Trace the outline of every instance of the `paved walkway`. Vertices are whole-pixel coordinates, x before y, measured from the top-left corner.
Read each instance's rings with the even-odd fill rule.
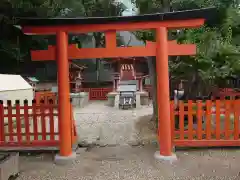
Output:
[[[176,152],[179,160],[172,165],[155,161],[153,157],[156,147],[151,146],[147,147],[140,147],[118,146],[114,147],[95,148],[87,152],[80,152],[77,157],[76,161],[66,166],[57,166],[52,163],[52,156],[48,155],[43,155],[36,157],[21,157],[20,163],[20,167],[22,171],[18,180],[178,180],[240,180],[239,172],[240,170],[239,164],[240,160],[239,151],[235,150],[207,150],[183,151]]]

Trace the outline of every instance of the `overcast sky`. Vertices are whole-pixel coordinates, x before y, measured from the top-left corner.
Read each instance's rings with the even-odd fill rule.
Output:
[[[131,2],[131,0],[117,0],[118,2],[122,2],[128,9],[129,10],[125,10],[123,13],[123,16],[129,16],[134,15],[137,13],[133,10],[134,8],[134,6]]]

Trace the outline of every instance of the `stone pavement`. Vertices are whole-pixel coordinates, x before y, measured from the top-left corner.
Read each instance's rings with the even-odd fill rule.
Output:
[[[148,124],[152,114],[152,106],[145,106],[139,109],[127,110],[121,110],[106,106],[104,101],[100,102],[90,102],[90,104],[83,108],[75,108],[74,113],[75,121],[79,138],[79,143],[83,145],[96,144],[100,144],[101,146],[110,145],[138,144],[143,142],[146,138],[145,136],[154,136],[154,138],[151,137],[150,139],[156,139],[156,134],[152,124]],[[149,132],[144,132],[144,136],[143,134],[143,128],[145,128],[144,130]],[[140,124],[144,124],[143,126],[139,127]]]
[[[240,170],[239,163],[240,161],[239,150],[203,150],[181,151],[177,152],[178,161],[171,165],[166,163],[156,161],[153,157],[153,155],[157,148],[153,146],[141,146],[137,147],[123,146],[118,146],[114,147],[110,147],[94,148],[89,151],[84,151],[80,150],[78,153],[77,158],[73,163],[65,166],[58,166],[53,164],[52,157],[51,155],[45,155],[21,157],[20,164],[21,172],[18,179],[21,180],[178,180],[240,180],[239,172]]]

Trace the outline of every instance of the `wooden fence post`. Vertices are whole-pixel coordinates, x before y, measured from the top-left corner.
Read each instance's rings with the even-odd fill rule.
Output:
[[[32,102],[32,109],[33,123],[33,127],[34,141],[37,141],[38,139],[38,130],[37,115],[37,109],[36,102],[35,98]]]
[[[15,107],[16,105],[15,109],[16,107],[16,123],[17,127],[16,125],[17,129],[17,141],[19,145],[22,141],[21,126],[21,118],[20,105],[20,101],[18,100],[15,101]]]
[[[175,114],[174,101],[171,100],[170,103],[170,114],[171,124],[172,130],[171,128],[172,134],[172,148],[174,146],[175,134]]]
[[[54,122],[54,109],[53,105],[54,107],[54,102],[57,102],[52,99],[50,99],[49,102],[49,121],[50,125],[49,123],[50,129],[49,127],[50,131],[50,140],[53,141],[55,140],[55,134],[54,129],[55,129],[54,125],[55,127]]]
[[[9,141],[12,142],[14,141],[13,134],[13,117],[12,108],[12,104],[11,100],[7,100],[7,112],[8,110],[7,114],[8,112],[7,117],[7,122],[9,137]]]
[[[211,126],[212,110],[212,102],[211,100],[207,100],[206,103],[206,112],[205,110],[206,114],[206,132],[205,130],[206,134],[206,138],[207,140],[211,140],[212,127]]]
[[[188,120],[188,138],[189,140],[193,140],[193,104],[192,100],[189,100],[188,103],[188,114],[187,112]]]
[[[238,140],[239,138],[239,117],[240,113],[239,115],[240,100],[238,99],[234,101],[234,140]]]
[[[225,100],[225,117],[224,132],[224,138],[225,140],[229,140],[230,136],[230,131],[229,133],[230,129],[230,118],[231,104],[231,100]]]
[[[215,130],[216,134],[215,137],[216,135],[216,140],[220,140],[221,138],[221,101],[219,100],[214,101],[216,102],[215,107],[216,111],[215,112],[215,127],[216,125]]]
[[[30,128],[29,115],[28,108],[29,110],[28,104],[28,100],[26,100],[28,99],[24,100],[24,117],[25,129],[26,139],[27,143],[30,143]]]
[[[184,107],[184,102],[183,101],[179,101],[179,128],[180,136],[180,140],[184,140],[185,137],[184,134],[185,136],[184,131],[184,116],[185,112]]]
[[[0,144],[4,142],[5,138],[4,137],[4,109],[3,102],[4,101],[0,100]]]
[[[202,138],[203,132],[202,132],[203,130],[203,113],[204,115],[203,110],[202,100],[198,100],[197,103],[197,110],[196,114],[197,118],[197,138],[198,140],[202,140],[203,136]]]
[[[40,103],[40,117],[41,121],[40,119],[41,125],[41,129],[42,141],[46,141],[47,137],[46,139],[46,126],[45,113],[47,105],[48,102],[45,100],[41,100]]]
[[[72,102],[72,98],[70,98],[70,106],[71,120],[72,128],[71,133],[72,131],[72,136],[71,141],[72,139],[72,144],[73,146],[75,142],[76,144],[77,138],[77,134],[76,129],[74,116]]]
[[[70,98],[70,114],[71,128],[71,144],[73,147],[73,119],[72,106],[72,98]]]

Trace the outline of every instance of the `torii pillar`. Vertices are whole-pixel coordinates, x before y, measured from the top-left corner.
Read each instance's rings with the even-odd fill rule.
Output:
[[[170,112],[169,85],[169,78],[168,57],[168,45],[167,28],[165,27],[161,27],[156,29],[156,61],[157,83],[157,92],[158,114],[158,136],[160,140],[161,144],[160,153],[158,152],[155,153],[155,157],[163,159],[164,158],[169,158],[173,160],[177,157],[172,154],[171,129]]]
[[[68,35],[66,32],[62,31],[58,31],[56,34],[56,39],[57,47],[55,52],[56,52],[57,61],[58,79],[58,99],[59,107],[58,105],[59,123],[59,129],[61,133],[60,134],[60,156],[56,158],[68,157],[72,155],[72,150],[71,133],[72,127],[70,107],[70,97],[69,76],[69,70],[68,49]]]

